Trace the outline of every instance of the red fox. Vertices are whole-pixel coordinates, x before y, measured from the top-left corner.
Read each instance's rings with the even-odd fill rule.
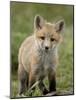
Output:
[[[25,39],[21,46],[19,50],[18,61],[19,64],[18,68],[18,72],[19,88],[19,95],[22,95],[25,91],[25,90],[29,88],[37,81],[39,81],[39,82],[38,86],[40,90],[41,90],[43,95],[46,95],[48,93],[52,93],[50,92],[56,91],[56,68],[58,61],[58,46],[62,40],[62,36],[61,33],[64,27],[64,20],[61,20],[55,23],[51,23],[46,21],[47,20],[43,20],[45,19],[39,15],[36,15],[34,19],[34,33],[31,37],[30,35],[27,39]],[[48,77],[49,87],[47,90],[44,83],[43,82],[43,81],[45,77],[46,76]]]

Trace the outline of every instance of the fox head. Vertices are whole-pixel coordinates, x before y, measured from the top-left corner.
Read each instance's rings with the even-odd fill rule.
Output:
[[[55,23],[53,23],[53,24],[46,21],[40,16],[38,15],[36,15],[34,21],[34,31],[36,44],[39,50],[40,49],[46,51],[54,50],[61,41],[62,39],[62,35],[61,34],[64,27],[64,20],[61,20]]]

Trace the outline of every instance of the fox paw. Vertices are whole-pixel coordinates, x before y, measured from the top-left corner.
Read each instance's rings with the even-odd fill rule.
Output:
[[[52,91],[54,92],[49,92],[49,93],[45,95],[47,96],[56,96],[57,95],[56,91]]]

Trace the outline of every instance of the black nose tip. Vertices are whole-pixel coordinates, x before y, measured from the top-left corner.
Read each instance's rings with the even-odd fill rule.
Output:
[[[50,48],[46,46],[45,49],[48,50]]]

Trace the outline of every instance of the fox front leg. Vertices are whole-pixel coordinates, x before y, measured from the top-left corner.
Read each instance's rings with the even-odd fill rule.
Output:
[[[27,88],[27,83],[28,79],[27,81],[28,77],[27,72],[25,71],[23,66],[21,65],[23,64],[19,64],[18,71],[18,79],[19,85],[18,90],[19,88],[18,93],[18,95],[21,96],[23,95]]]
[[[56,94],[56,74],[57,73],[53,72],[48,74],[49,86],[49,92],[52,93],[50,92],[55,92]]]

